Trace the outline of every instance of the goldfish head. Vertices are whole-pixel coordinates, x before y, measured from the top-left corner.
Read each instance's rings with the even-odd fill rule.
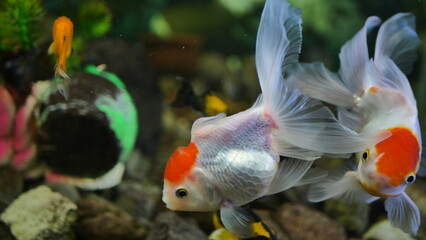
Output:
[[[381,196],[386,197],[398,195],[409,185],[415,181],[420,156],[420,148],[418,140],[416,136],[410,129],[403,127],[397,127],[388,130],[391,132],[391,136],[378,143],[373,147],[357,154],[357,158],[359,162],[358,170],[361,184],[367,192],[375,196]]]
[[[218,196],[217,191],[208,179],[205,172],[201,167],[197,166],[197,162],[198,150],[195,143],[191,142],[187,147],[181,147],[177,148],[170,158],[165,169],[164,180],[163,195],[162,199],[166,204],[167,208],[172,210],[189,211],[213,211],[219,209],[221,200]]]

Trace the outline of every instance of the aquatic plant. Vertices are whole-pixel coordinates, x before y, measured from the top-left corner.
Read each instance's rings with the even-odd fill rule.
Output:
[[[81,34],[87,37],[100,37],[106,34],[110,30],[111,26],[112,17],[112,13],[108,5],[104,1],[98,0],[94,0],[90,1],[86,1],[81,3],[80,9],[77,17]]]
[[[262,5],[264,1],[260,0],[236,0],[232,1],[224,0],[218,0],[218,2],[222,5],[228,10],[235,15],[243,15],[248,13],[254,10],[257,6],[258,5]]]
[[[353,35],[362,24],[362,18],[359,10],[359,5],[356,1],[346,0],[339,1],[317,0],[290,0],[290,3],[303,10],[303,21],[304,33],[306,37],[304,42],[304,46],[315,46],[318,44],[318,40],[327,43],[323,46],[327,47],[326,51],[334,52],[338,52],[342,44]],[[336,29],[340,29],[337,35],[336,33]],[[338,63],[336,57],[334,64]]]
[[[3,4],[0,14],[0,35],[0,51],[10,51],[18,48],[22,48],[25,50],[29,50],[33,45],[35,41],[35,33],[34,29],[36,28],[38,22],[44,14],[40,0],[6,0]]]

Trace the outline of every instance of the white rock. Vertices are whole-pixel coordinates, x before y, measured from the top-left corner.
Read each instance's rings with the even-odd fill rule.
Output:
[[[408,234],[397,228],[392,227],[387,219],[386,219],[376,223],[364,234],[363,239],[368,239],[387,240],[416,240],[409,234]]]
[[[16,200],[11,203],[5,211],[1,214],[0,219],[9,226],[14,236],[19,240],[48,240],[52,239],[73,240],[75,237],[71,227],[77,218],[77,206],[72,202],[60,194],[53,192],[47,187],[42,185],[20,195]]]

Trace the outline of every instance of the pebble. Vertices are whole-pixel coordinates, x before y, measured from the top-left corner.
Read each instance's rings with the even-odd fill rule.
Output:
[[[324,208],[324,212],[332,218],[343,225],[346,230],[355,233],[358,237],[364,232],[368,225],[369,219],[370,205],[361,202],[357,203],[350,204],[340,200],[336,199],[330,199],[325,201]]]
[[[147,181],[137,181],[126,179],[118,186],[118,196],[114,203],[121,207],[128,212],[138,220],[149,219],[153,218],[158,204],[162,204],[161,197],[161,187]]]
[[[309,240],[313,239],[318,240],[346,240],[346,235],[345,230],[342,225],[332,219],[325,214],[319,211],[304,205],[291,203],[284,203],[279,209],[276,216],[276,220],[277,222],[292,240]]]
[[[18,240],[45,240],[50,239],[73,240],[75,237],[71,227],[77,217],[77,206],[68,199],[62,196],[61,194],[52,192],[47,186],[42,185],[22,194],[8,206],[8,208],[1,214],[0,218],[4,223],[10,227],[12,233],[16,238]]]
[[[387,219],[380,221],[372,225],[368,231],[363,235],[363,239],[388,240],[416,240],[409,234],[405,233],[401,230],[397,228],[392,227]]]
[[[154,225],[151,231],[146,240],[200,240],[207,239],[207,235],[196,226],[189,221],[179,216],[176,213],[169,211],[158,214],[155,220]]]
[[[92,196],[87,198],[81,199],[78,203],[78,219],[74,228],[79,239],[84,240],[114,240],[118,239],[123,240],[136,240],[143,239],[147,233],[147,227],[141,224],[123,209],[99,197]]]

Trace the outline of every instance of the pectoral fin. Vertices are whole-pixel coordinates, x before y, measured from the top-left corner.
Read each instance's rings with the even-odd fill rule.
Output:
[[[268,192],[268,196],[288,189],[296,185],[302,178],[310,168],[314,161],[310,161],[288,158],[290,159],[284,159],[280,164],[280,166],[274,178],[271,183]]]
[[[306,173],[295,186],[300,186],[310,184],[318,183],[325,180],[328,174],[329,173],[325,170],[318,168],[310,168]]]
[[[247,238],[254,237],[254,235],[252,227],[252,223],[256,220],[252,214],[250,214],[250,211],[239,207],[232,207],[228,208],[224,207],[225,208],[221,208],[220,213],[221,219],[224,226],[227,230],[236,236],[240,238]]]
[[[399,228],[405,232],[410,234],[416,235],[420,224],[420,213],[418,208],[416,205],[409,197],[404,191],[403,193],[396,197],[390,197],[385,200],[385,208],[388,213],[388,218],[392,226]]]
[[[48,50],[48,54],[54,54],[54,46],[55,46],[54,42],[52,42],[49,47]]]
[[[312,185],[308,193],[308,200],[312,202],[318,202],[323,201],[330,198],[341,198],[345,201],[350,203],[353,202],[365,202],[369,203],[378,199],[378,198],[371,195],[366,192],[361,185],[358,180],[356,171],[350,171],[353,167],[353,163],[347,163],[342,166],[329,172],[329,174],[326,180],[322,182]]]

